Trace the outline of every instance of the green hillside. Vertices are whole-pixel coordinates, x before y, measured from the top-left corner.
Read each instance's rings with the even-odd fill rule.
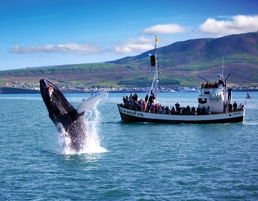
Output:
[[[224,57],[224,75],[231,74],[229,81],[230,85],[239,86],[258,86],[258,33],[248,33],[244,34],[232,35],[214,39],[209,38],[205,39],[197,39],[174,43],[167,46],[158,48],[157,51],[160,67],[160,85],[165,87],[186,86],[199,86],[202,81],[199,77],[203,77],[211,82],[216,80],[216,74],[221,73],[221,65],[222,57]],[[153,54],[153,49],[133,57],[128,57],[113,61],[104,63],[84,64],[42,67],[29,68],[16,70],[0,71],[0,84],[10,83],[38,83],[39,79],[44,78],[49,80],[60,86],[70,85],[75,87],[80,85],[84,87],[149,87],[152,80],[154,67],[150,67],[149,54]]]

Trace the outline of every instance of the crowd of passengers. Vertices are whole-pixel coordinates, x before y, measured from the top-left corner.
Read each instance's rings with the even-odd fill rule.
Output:
[[[220,85],[225,86],[224,81],[221,79],[218,80],[220,81],[211,83],[205,82],[207,83],[204,82],[202,83],[201,88],[218,88],[219,86]]]
[[[190,108],[190,106],[184,107],[180,107],[180,104],[176,101],[175,106],[170,109],[168,106],[163,106],[160,104],[154,104],[155,97],[153,92],[151,91],[150,97],[147,93],[144,100],[142,98],[138,100],[138,96],[136,93],[134,94],[131,93],[129,96],[123,96],[123,105],[124,107],[138,111],[145,112],[163,114],[170,114],[174,115],[178,114],[185,115],[198,115],[211,114],[211,110],[209,106],[207,108],[203,107],[201,108],[199,107],[198,106],[196,110],[195,107]],[[237,108],[237,104],[235,101],[234,104],[229,103],[228,106],[228,112],[238,111],[244,109],[244,105],[240,104]]]
[[[244,106],[241,102],[238,106],[235,100],[233,104],[230,103],[230,101],[227,105],[228,112],[234,112],[244,110]]]

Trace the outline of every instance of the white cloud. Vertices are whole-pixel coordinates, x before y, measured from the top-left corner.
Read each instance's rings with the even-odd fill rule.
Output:
[[[186,31],[184,27],[181,26],[176,24],[164,24],[162,25],[158,25],[152,26],[149,28],[145,28],[147,29],[143,30],[143,33],[148,34],[168,34],[181,33]]]
[[[249,16],[239,15],[233,17],[232,20],[216,20],[212,18],[208,18],[204,23],[199,26],[200,31],[207,33],[215,34],[220,36],[225,35],[232,34],[236,34],[249,32],[253,32],[258,30],[258,16]]]
[[[30,53],[56,53],[75,54],[88,55],[93,54],[97,54],[101,53],[105,51],[105,49],[97,46],[91,43],[64,43],[66,44],[61,44],[55,45],[51,44],[43,46],[34,46],[22,47],[18,44],[16,44],[14,48],[8,48],[9,53],[25,54]]]
[[[153,49],[153,42],[150,38],[140,37],[141,38],[132,39],[127,42],[123,44],[121,44],[115,47],[115,52],[124,54],[133,53],[137,53],[150,50],[151,49]]]

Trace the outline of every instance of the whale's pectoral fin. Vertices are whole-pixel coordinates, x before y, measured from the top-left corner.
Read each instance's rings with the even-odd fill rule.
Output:
[[[77,112],[80,114],[84,115],[87,110],[90,110],[94,108],[94,106],[101,100],[90,100],[90,102],[87,98],[86,100],[83,100],[81,104],[77,107]]]
[[[76,109],[78,113],[84,115],[87,110],[88,110],[87,103],[84,102],[87,100],[83,100],[81,104],[76,108],[78,109]]]
[[[85,100],[85,98],[82,102],[77,108],[77,111],[79,114],[84,113],[88,110],[90,110],[94,108],[100,101],[107,97],[108,93],[104,91],[101,91],[91,96]]]

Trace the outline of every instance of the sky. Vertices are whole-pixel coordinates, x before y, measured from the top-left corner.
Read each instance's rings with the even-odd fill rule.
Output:
[[[217,38],[227,35],[254,32],[258,31],[258,0],[0,0],[0,71],[33,67],[49,66],[70,64],[97,63],[111,61],[129,56],[134,56],[154,48],[155,36],[159,38],[158,47],[166,46],[179,41],[184,41],[199,38]]]

